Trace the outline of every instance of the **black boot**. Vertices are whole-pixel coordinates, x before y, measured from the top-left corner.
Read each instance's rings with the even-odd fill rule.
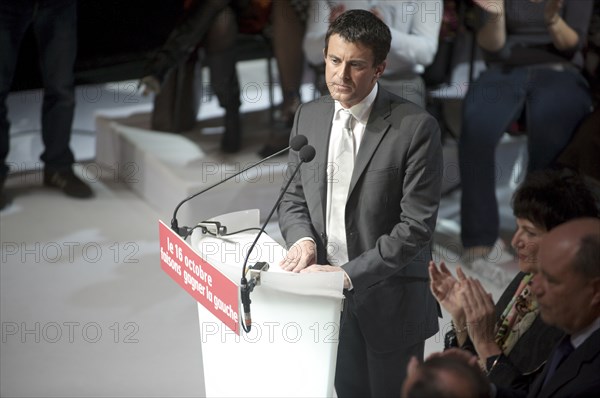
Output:
[[[266,143],[260,151],[258,152],[261,157],[267,157],[287,147],[289,142],[289,135],[293,125],[295,113],[301,102],[299,93],[295,92],[286,93],[286,100],[281,106],[281,108],[276,116]]]
[[[0,173],[0,210],[4,209],[11,201],[8,195],[5,193],[4,186],[6,178],[6,174],[2,173]]]
[[[220,106],[225,109],[225,132],[221,144],[221,148],[223,152],[232,153],[239,151],[241,147],[241,126],[239,110],[241,105],[240,96],[240,89],[236,69],[236,63],[235,52],[233,48],[228,48],[222,51],[207,54],[206,63],[210,69],[212,89],[217,96]]]
[[[230,153],[234,153],[239,151],[241,147],[241,124],[239,110],[237,108],[233,110],[226,110],[225,121],[225,132],[221,142],[221,148],[223,152]]]

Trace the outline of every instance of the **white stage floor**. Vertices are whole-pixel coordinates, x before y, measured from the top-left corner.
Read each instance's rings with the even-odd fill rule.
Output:
[[[86,176],[97,196],[92,200],[82,201],[67,198],[58,192],[42,187],[38,157],[42,149],[39,133],[39,109],[41,102],[39,92],[15,93],[9,100],[12,140],[9,161],[15,167],[7,182],[7,191],[13,198],[13,204],[0,213],[1,266],[0,289],[2,338],[0,348],[0,395],[8,397],[128,396],[204,396],[204,387],[196,303],[159,268],[158,218],[169,222],[173,207],[157,209],[140,198],[110,170],[97,168],[95,161],[95,118],[98,112],[148,112],[152,103],[133,92],[135,81],[100,86],[80,87],[77,91],[77,108],[72,145],[79,163],[77,170]],[[456,258],[450,250],[459,242],[457,231],[459,190],[443,199],[437,240],[447,258]],[[247,62],[239,65],[242,84],[263,81],[264,63]],[[503,234],[510,234],[513,222],[506,203],[511,190],[507,186],[498,188],[502,206]],[[255,100],[246,99],[242,109],[244,113],[265,112],[268,105],[266,92]],[[221,110],[213,99],[201,105],[200,120],[220,116]],[[427,353],[441,349],[444,335],[440,333],[427,341]],[[484,280],[487,286],[497,298],[501,288]],[[275,239],[280,238],[273,222],[268,231]],[[447,330],[449,318],[439,320],[442,331]],[[269,126],[244,125],[244,129],[264,129]],[[451,140],[447,145],[448,154],[454,151]],[[248,183],[248,192],[259,188]]]

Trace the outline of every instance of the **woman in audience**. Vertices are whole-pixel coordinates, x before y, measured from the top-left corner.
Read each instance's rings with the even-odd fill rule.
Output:
[[[239,151],[241,146],[240,89],[236,67],[235,43],[238,32],[238,20],[248,6],[249,0],[185,0],[183,15],[161,48],[153,54],[147,62],[140,85],[144,87],[143,94],[156,93],[150,126],[155,130],[179,132],[191,130],[194,126],[198,109],[193,81],[195,66],[198,59],[198,49],[202,48],[206,64],[210,71],[211,86],[225,112],[224,124],[225,130],[221,142],[221,149],[225,152],[231,153]],[[186,82],[178,90],[177,86],[180,81]],[[178,73],[173,73],[176,67],[181,67]]]
[[[452,318],[453,329],[445,336],[445,348],[458,346],[471,351],[478,356],[491,381],[499,385],[521,388],[528,384],[542,368],[554,345],[563,334],[559,330],[544,324],[538,316],[537,304],[530,287],[532,275],[537,266],[538,245],[543,235],[556,226],[569,220],[581,217],[598,217],[598,210],[595,199],[579,176],[567,171],[545,170],[531,173],[513,195],[513,211],[516,218],[517,228],[511,243],[517,254],[520,271],[508,286],[495,306],[489,294],[484,290],[479,281],[466,277],[459,266],[457,270],[458,279],[454,277],[443,262],[438,267],[431,261],[429,268],[432,292],[442,307],[449,312]]]
[[[591,110],[592,103],[588,85],[581,72],[583,61],[582,49],[585,43],[594,0],[565,1],[561,0],[474,0],[482,18],[482,25],[477,31],[477,43],[483,51],[487,68],[470,86],[463,103],[462,127],[459,143],[459,158],[462,193],[461,202],[461,237],[464,249],[462,264],[491,266],[491,255],[495,246],[503,250],[499,235],[499,217],[495,186],[495,177],[499,171],[495,163],[495,150],[502,136],[513,122],[524,119],[528,143],[528,171],[539,170],[549,166],[568,143],[577,125]]]

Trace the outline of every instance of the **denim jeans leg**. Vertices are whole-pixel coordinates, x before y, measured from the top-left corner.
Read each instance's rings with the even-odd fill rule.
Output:
[[[499,212],[495,189],[497,172],[504,172],[498,169],[495,160],[495,152],[502,135],[513,120],[517,118],[523,108],[525,96],[521,83],[525,75],[520,69],[509,72],[497,70],[486,70],[469,89],[463,104],[463,121],[459,143],[459,161],[462,192],[461,201],[461,237],[464,248],[476,246],[493,246],[499,234]]]
[[[67,169],[71,167],[74,161],[74,156],[69,146],[75,106],[74,83],[74,68],[77,46],[77,35],[76,0],[72,0],[48,5],[42,4],[37,11],[33,24],[39,48],[40,60],[44,85],[44,96],[42,110],[42,135],[45,149],[40,158],[48,169]]]
[[[11,86],[15,71],[20,46],[26,31],[31,21],[33,11],[33,7],[30,1],[23,0],[22,2],[4,2],[0,3],[0,175],[6,175],[9,169],[6,160],[9,150],[9,138],[10,124],[8,118],[8,111],[6,102]]]
[[[589,87],[583,76],[578,72],[573,70],[557,71],[549,69],[536,69],[529,72],[529,78],[533,89],[527,100],[527,125],[529,158],[528,171],[538,170],[549,166],[567,145],[580,122],[591,112],[592,102]]]

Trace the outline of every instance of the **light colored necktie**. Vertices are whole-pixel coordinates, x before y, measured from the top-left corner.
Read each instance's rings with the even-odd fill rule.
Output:
[[[344,109],[339,110],[339,123],[334,124],[334,128],[339,128],[339,140],[332,159],[333,164],[330,187],[331,187],[331,197],[330,212],[328,230],[328,260],[334,265],[341,265],[348,262],[348,258],[345,223],[345,210],[354,163],[355,157],[355,147],[352,129],[352,123],[353,117],[351,113]]]

